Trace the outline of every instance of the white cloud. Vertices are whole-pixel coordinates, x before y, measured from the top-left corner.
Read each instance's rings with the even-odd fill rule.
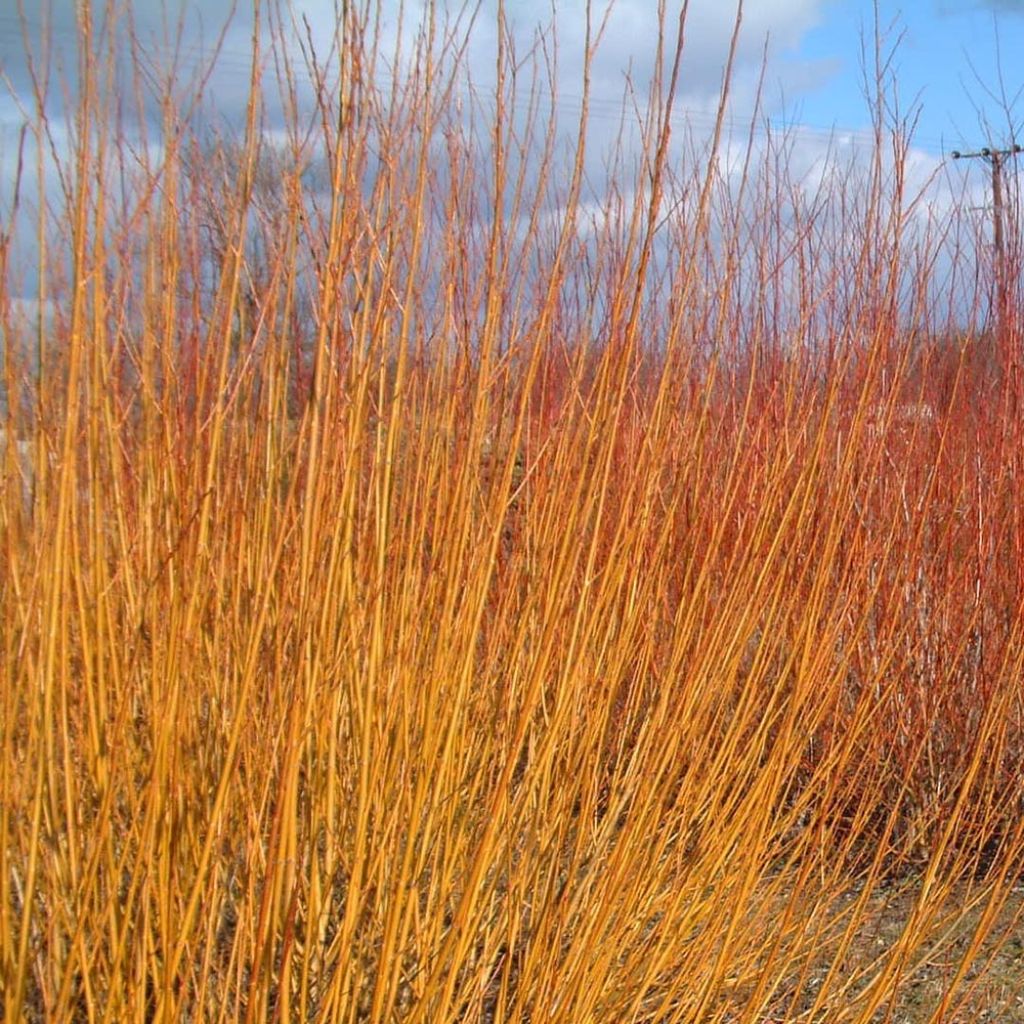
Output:
[[[746,5],[737,52],[734,85],[736,94],[750,100],[768,38],[771,57],[768,79],[768,96],[777,95],[779,82],[790,93],[819,88],[838,69],[833,63],[798,59],[793,53],[806,33],[820,21],[826,0],[761,0]],[[607,27],[592,68],[592,97],[606,113],[621,97],[627,72],[642,97],[653,73],[658,31],[657,3],[653,0],[618,0],[611,6]],[[679,82],[679,103],[700,110],[713,106],[719,93],[736,12],[734,4],[713,0],[690,0],[685,30],[685,49]],[[570,106],[581,94],[586,0],[517,0],[505,6],[517,54],[524,55],[535,44],[537,32],[553,24],[558,56],[557,92],[562,106]],[[219,105],[229,114],[231,106],[244,104],[251,26],[248,12],[242,4],[225,35],[213,87]],[[184,55],[194,57],[210,53],[227,18],[228,6],[181,0]],[[467,53],[467,66],[481,89],[493,82],[497,35],[497,0],[485,0],[476,18]],[[293,5],[297,23],[307,18],[318,53],[323,57],[333,42],[336,20],[335,0],[299,0]],[[164,34],[163,0],[135,0],[132,6],[138,37],[155,52],[170,53]],[[388,61],[398,40],[397,0],[383,0],[381,54]],[[421,0],[406,2],[401,37],[407,51],[425,16],[426,4]],[[57,37],[76,38],[72,0],[61,0],[55,6],[54,30]],[[675,40],[676,18],[670,13],[665,24],[666,47],[670,49]],[[455,2],[438,5],[439,15],[455,17],[461,6]],[[593,3],[592,22],[595,29],[604,16],[605,4]]]
[[[770,44],[763,112],[773,113],[772,105],[781,94],[790,102],[828,82],[839,70],[835,62],[803,59],[796,53],[803,38],[822,18],[826,0],[747,0],[733,77],[729,127],[718,165],[728,180],[740,174],[747,147],[746,135],[767,38]],[[643,104],[653,71],[658,30],[656,0],[616,0],[592,68],[592,105],[587,168],[591,185],[580,210],[581,232],[604,228],[604,154],[619,137],[622,96],[628,74],[635,87],[637,101]],[[670,159],[681,180],[700,172],[701,146],[713,122],[735,17],[734,5],[716,0],[690,0]],[[581,98],[585,31],[584,0],[508,0],[506,6],[517,55],[524,56],[553,17],[559,69],[553,87],[560,133],[568,140],[572,136]],[[867,163],[868,150],[863,136],[793,130],[788,169],[808,196],[838,167]],[[247,98],[250,22],[244,3],[227,31],[209,89],[210,101],[227,120],[240,119]],[[190,2],[183,5],[182,53],[186,66],[209,56],[227,17],[229,5]],[[466,65],[482,97],[493,83],[497,36],[497,2],[485,0],[478,14],[466,55]],[[170,61],[171,47],[165,37],[164,0],[133,0],[137,36],[160,62]],[[422,0],[406,3],[406,21],[399,34],[396,1],[383,4],[382,56],[387,60],[400,41],[408,53],[425,10]],[[320,57],[331,48],[335,26],[335,0],[293,0],[296,19],[307,18]],[[69,52],[77,39],[73,0],[54,0],[53,39]],[[935,174],[937,158],[912,149],[907,161],[908,192],[914,193]],[[940,176],[931,183],[926,209],[953,209],[961,199],[950,179]],[[17,118],[0,103],[1,165],[9,164],[9,139]],[[0,48],[16,90],[28,81],[12,50],[17,44],[9,39]],[[626,155],[637,150],[635,123],[620,140]],[[755,165],[767,142],[756,128],[753,157]],[[666,47],[674,45],[676,25],[671,16],[665,27]],[[550,218],[553,224],[560,218],[557,198],[552,197]],[[600,24],[604,5],[594,4],[593,24]]]

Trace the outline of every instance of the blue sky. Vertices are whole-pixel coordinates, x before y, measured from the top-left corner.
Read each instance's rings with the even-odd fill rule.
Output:
[[[894,64],[901,96],[908,105],[916,98],[923,104],[918,138],[922,148],[937,154],[945,147],[970,145],[978,138],[978,108],[1005,130],[1005,116],[985,89],[998,90],[997,49],[1001,49],[1005,87],[1011,99],[1024,83],[1019,57],[1024,51],[1024,0],[916,0],[902,3],[878,0],[878,18],[891,43],[902,33]],[[875,15],[872,0],[746,0],[739,58],[738,99],[756,71],[767,35],[771,52],[765,98],[769,113],[818,128],[863,129],[868,124],[862,88],[861,47],[866,33],[870,47]],[[728,0],[690,0],[689,47],[684,62],[683,93],[688,105],[702,110],[714,97],[735,6]],[[599,61],[609,95],[618,93],[627,64],[641,80],[652,52],[657,0],[616,0]],[[554,5],[559,36],[568,43],[568,60],[563,56],[563,87],[569,100],[579,91],[572,81],[577,69],[572,50],[581,40],[582,0],[506,0],[506,10],[519,39],[527,41],[538,24],[548,22]],[[219,78],[227,87],[243,80],[248,31],[245,1],[239,4],[235,19],[236,31],[229,33]],[[17,87],[25,83],[19,73],[21,36],[14,4],[6,13],[0,3],[0,66]],[[479,77],[487,79],[497,0],[483,0],[469,57]],[[231,7],[225,0],[177,0],[193,11],[201,11],[187,31],[196,46],[200,17],[207,44]],[[334,0],[291,0],[295,10],[308,14],[314,26],[327,36],[333,19]],[[162,9],[175,10],[175,0],[131,0],[145,36],[160,24]],[[57,43],[73,41],[75,0],[51,0]],[[397,9],[397,0],[381,0],[386,21]],[[412,18],[424,5],[423,0],[406,0]],[[29,3],[29,20],[38,20],[36,5]]]
[[[891,67],[902,112],[920,106],[914,149],[909,153],[908,185],[931,187],[939,216],[954,205],[981,208],[987,200],[987,174],[980,161],[950,165],[943,157],[952,150],[1009,142],[1024,115],[1024,99],[1016,101],[1024,82],[1024,0],[878,0],[877,11],[887,47],[896,46]],[[824,168],[832,143],[854,160],[866,139],[871,120],[864,93],[863,44],[872,52],[876,8],[870,0],[746,0],[733,80],[732,107],[741,146],[768,46],[761,111],[775,124],[793,124],[795,170],[813,180]],[[593,153],[616,136],[627,68],[641,98],[651,71],[657,28],[657,0],[615,0],[593,72]],[[699,134],[708,130],[718,103],[723,67],[735,16],[732,0],[690,0],[676,120]],[[506,0],[505,8],[519,52],[529,49],[539,26],[554,24],[559,42],[559,69],[555,89],[561,126],[570,133],[579,104],[585,0]],[[11,3],[0,3],[0,211],[6,206],[25,109],[31,110],[20,28]],[[189,13],[184,26],[185,52],[204,53],[232,6],[224,0],[129,0],[143,41],[160,39],[165,13],[181,2]],[[240,0],[207,94],[229,120],[244,110],[251,17],[247,0]],[[482,0],[466,56],[467,68],[484,96],[493,77],[498,0]],[[295,12],[308,17],[314,36],[326,47],[333,34],[335,0],[290,0]],[[51,0],[54,47],[70,56],[77,38],[74,0]],[[386,41],[396,37],[397,0],[381,0]],[[427,0],[406,0],[406,33]],[[1010,118],[1000,101],[1000,54]],[[28,3],[29,20],[38,24],[40,8]],[[52,120],[57,141],[62,135],[58,112]],[[674,23],[676,6],[668,2],[669,20]],[[454,11],[462,4],[438,2]]]
[[[922,104],[916,139],[919,149],[936,157],[951,149],[1004,140],[1009,134],[1005,113],[990,93],[999,91],[998,50],[1002,53],[1003,84],[1011,101],[1024,83],[1019,55],[1024,53],[1024,0],[916,0],[906,3],[878,0],[878,18],[891,44],[900,38],[893,64],[902,105]],[[870,0],[746,0],[735,84],[735,111],[742,116],[753,93],[767,36],[770,52],[764,99],[764,111],[774,119],[807,125],[807,137],[832,130],[857,132],[870,126],[863,92],[862,43],[873,44],[874,6]],[[680,102],[699,122],[714,106],[735,7],[729,0],[691,0]],[[640,83],[651,66],[657,0],[617,0],[599,58],[595,87],[597,116],[617,105],[627,65]],[[550,21],[552,6],[557,9],[556,27],[563,44],[559,90],[566,110],[578,95],[583,0],[505,0],[516,37],[527,45],[537,25]],[[245,1],[240,3],[214,88],[227,103],[243,101],[248,30]],[[477,80],[487,84],[492,60],[497,0],[482,0],[468,60]],[[21,36],[14,9],[0,15],[0,67],[17,92],[27,84],[21,72]],[[194,47],[210,41],[230,8],[224,0],[180,0],[189,10],[203,12],[192,20],[185,36]],[[335,0],[291,0],[325,38],[331,33]],[[57,44],[73,42],[75,0],[51,0]],[[131,0],[144,37],[157,31],[165,0]],[[0,128],[19,120],[0,81]],[[381,0],[386,20],[393,20],[398,0]],[[998,139],[984,140],[980,120],[988,118]],[[423,0],[406,0],[412,19],[423,6]],[[1020,102],[1011,113],[1024,116]],[[166,8],[174,10],[176,0],[166,0]]]
[[[1009,126],[1000,99],[1000,63],[1002,68],[1002,86],[1018,120],[1024,113],[1021,102],[1012,102],[1024,84],[1021,57],[1024,52],[1024,0],[982,3],[977,0],[917,0],[911,3],[879,3],[879,21],[893,43],[899,38],[893,65],[900,100],[909,108],[916,100],[921,108],[915,141],[920,148],[935,155],[954,149],[972,149],[990,142],[1000,144],[1009,141]],[[862,42],[866,33],[868,45],[872,46],[874,15],[870,2],[831,2],[820,5],[820,21],[805,33],[796,49],[786,54],[787,62],[835,61],[834,74],[820,85],[790,99],[793,118],[814,125],[859,129],[869,125],[861,89]],[[982,122],[989,121],[993,137],[986,140]]]

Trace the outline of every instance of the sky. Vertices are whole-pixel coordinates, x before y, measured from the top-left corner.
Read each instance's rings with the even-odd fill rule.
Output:
[[[1024,71],[1017,55],[1024,53],[1024,0],[876,0],[746,0],[733,76],[730,110],[742,138],[762,81],[760,112],[773,126],[791,128],[797,161],[811,170],[831,147],[857,149],[870,137],[871,114],[865,95],[865,56],[872,79],[877,22],[899,115],[917,117],[908,177],[912,185],[937,181],[936,202],[962,202],[966,182],[969,201],[984,203],[988,177],[981,161],[948,162],[949,152],[1010,143],[1024,113]],[[596,141],[614,138],[627,71],[641,92],[651,72],[657,28],[657,0],[615,0],[594,66],[592,117]],[[724,62],[736,14],[731,0],[690,0],[680,83],[676,102],[677,122],[707,132],[718,102]],[[580,102],[585,0],[506,0],[505,10],[519,49],[528,49],[539,27],[554,23],[559,42],[558,109],[568,131]],[[0,0],[0,212],[12,170],[25,109],[31,107],[21,31],[14,0]],[[141,39],[159,40],[166,14],[185,6],[184,53],[207,53],[232,6],[223,0],[123,0],[131,5]],[[226,33],[208,93],[224,117],[238,116],[244,107],[251,18],[246,0],[240,0]],[[493,78],[497,0],[480,0],[466,62],[477,87],[484,92]],[[75,0],[50,0],[55,52],[70,51],[76,42]],[[291,0],[296,13],[307,16],[316,39],[331,39],[335,0]],[[397,0],[381,0],[386,38],[396,33]],[[407,25],[415,21],[426,0],[406,0]],[[27,2],[30,37],[40,22],[39,6]],[[669,19],[673,21],[679,4],[668,3]]]
[[[909,108],[916,103],[921,109],[915,140],[918,147],[937,156],[955,149],[972,150],[986,144],[1004,145],[1009,141],[1010,125],[1024,114],[1018,94],[1024,84],[1019,56],[1024,50],[1024,0],[916,0],[910,3],[879,3],[879,21],[895,48],[893,71],[901,101]],[[873,14],[871,4],[862,1],[818,3],[816,23],[803,33],[789,60],[832,63],[832,75],[793,99],[794,118],[809,124],[854,129],[866,127],[861,70],[864,33],[872,33]],[[988,121],[992,137],[987,139],[984,124]],[[1003,99],[1014,117],[1009,123]]]
[[[903,106],[920,105],[917,147],[937,157],[953,148],[972,148],[981,141],[1006,141],[1008,123],[999,101],[1000,80],[1011,104],[1024,82],[1017,55],[1024,51],[1024,0],[877,0],[877,14],[888,48],[896,44],[892,67]],[[876,6],[869,0],[746,0],[737,64],[735,103],[738,116],[752,97],[766,41],[769,53],[763,100],[765,112],[777,121],[804,125],[806,132],[858,132],[870,127],[864,95],[863,45],[872,51]],[[731,0],[690,0],[681,88],[681,104],[699,118],[715,105],[735,7]],[[610,103],[619,96],[626,67],[641,81],[650,67],[656,28],[656,0],[616,0],[598,58],[595,94]],[[506,11],[517,37],[526,45],[537,26],[550,22],[552,7],[557,8],[556,27],[562,43],[560,92],[567,107],[579,94],[579,52],[582,42],[582,0],[506,0]],[[189,12],[186,46],[209,47],[231,7],[222,0],[129,0],[145,38],[158,36],[163,14],[183,4]],[[225,43],[224,54],[216,76],[217,90],[226,103],[239,102],[244,90],[249,31],[245,0],[240,1]],[[16,92],[26,92],[21,34],[14,0],[0,3],[0,67]],[[492,58],[497,0],[482,0],[469,57],[476,76],[486,84]],[[296,11],[308,15],[318,34],[329,37],[335,0],[291,0]],[[74,40],[75,0],[50,0],[56,42],[67,44]],[[0,85],[0,124],[17,120],[17,112]],[[397,0],[381,0],[386,22],[396,20]],[[999,139],[984,140],[979,120],[990,120]],[[39,23],[42,4],[27,3],[29,22]],[[406,8],[414,17],[424,0],[407,0]],[[1019,101],[1012,113],[1024,113]]]

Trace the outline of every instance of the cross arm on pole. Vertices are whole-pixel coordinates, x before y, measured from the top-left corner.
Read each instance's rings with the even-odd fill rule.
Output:
[[[1005,156],[1009,156],[1024,152],[1024,146],[1015,143],[1013,146],[1001,149],[986,147],[976,151],[968,152],[964,152],[957,150],[953,150],[950,155],[954,159],[983,158],[990,161],[997,160]]]

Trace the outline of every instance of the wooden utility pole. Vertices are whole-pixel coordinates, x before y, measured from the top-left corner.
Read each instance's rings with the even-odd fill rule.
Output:
[[[1006,159],[1024,151],[1024,147],[1018,143],[1010,147],[1002,149],[986,147],[974,152],[962,152],[955,150],[950,153],[953,159],[983,158],[989,165],[991,170],[992,203],[997,301],[997,329],[1002,335],[1006,327],[1008,287],[1004,242],[1002,168]]]

